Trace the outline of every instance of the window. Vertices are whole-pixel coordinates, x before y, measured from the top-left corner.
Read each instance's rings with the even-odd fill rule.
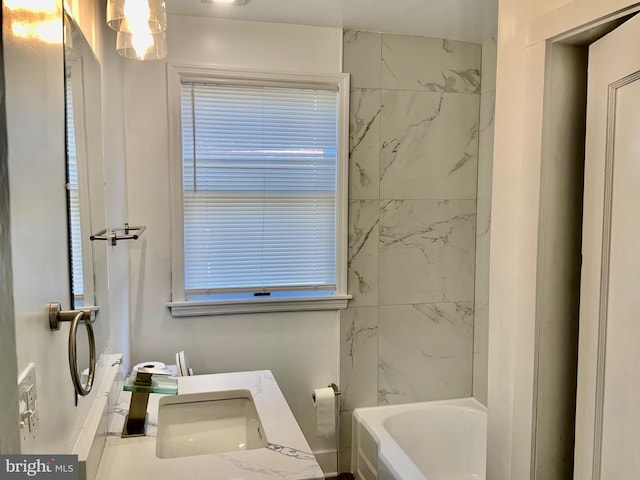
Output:
[[[344,308],[347,299],[345,282],[346,216],[345,91],[348,87],[345,76],[326,78],[290,76],[275,78],[262,75],[257,80],[249,75],[230,75],[184,72],[174,81],[178,93],[172,116],[175,139],[173,163],[174,178],[174,300],[170,305],[173,316],[271,310]]]

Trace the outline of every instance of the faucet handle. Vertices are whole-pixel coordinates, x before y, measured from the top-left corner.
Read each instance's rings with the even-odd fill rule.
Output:
[[[152,375],[160,375],[169,376],[170,372],[165,369],[161,369],[152,367],[142,367],[137,370],[135,380],[133,384],[143,386],[152,386]]]

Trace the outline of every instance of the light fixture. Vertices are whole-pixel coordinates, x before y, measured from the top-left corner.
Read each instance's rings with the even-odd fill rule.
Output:
[[[242,6],[246,5],[249,1],[250,0],[201,0],[201,3],[208,4],[224,4],[234,6]]]
[[[164,0],[107,0],[107,9],[106,20],[109,27],[119,32],[157,34],[165,31],[167,27],[167,21],[166,8]]]
[[[138,33],[118,32],[116,39],[116,50],[119,55],[126,58],[140,60],[160,60],[165,58],[167,54],[166,41],[166,32],[154,34],[144,33]]]

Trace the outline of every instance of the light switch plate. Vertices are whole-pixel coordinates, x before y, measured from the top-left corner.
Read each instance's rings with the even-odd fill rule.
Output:
[[[36,372],[34,363],[30,363],[20,376],[18,380],[19,401],[20,429],[21,445],[23,451],[28,451],[30,445],[36,438],[39,428],[39,421],[38,404],[36,382]]]

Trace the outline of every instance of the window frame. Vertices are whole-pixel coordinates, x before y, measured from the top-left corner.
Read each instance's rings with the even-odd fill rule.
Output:
[[[349,74],[305,74],[274,72],[169,64],[167,68],[168,103],[170,196],[171,200],[171,301],[166,304],[174,317],[220,315],[237,313],[330,310],[345,309],[351,296],[347,294],[347,266],[348,164],[349,120]],[[198,300],[186,300],[184,282],[184,245],[183,172],[182,157],[181,81],[216,81],[242,85],[252,85],[300,88],[335,88],[338,93],[338,159],[336,207],[336,294],[321,296],[282,298],[256,297],[251,299],[202,301]]]

